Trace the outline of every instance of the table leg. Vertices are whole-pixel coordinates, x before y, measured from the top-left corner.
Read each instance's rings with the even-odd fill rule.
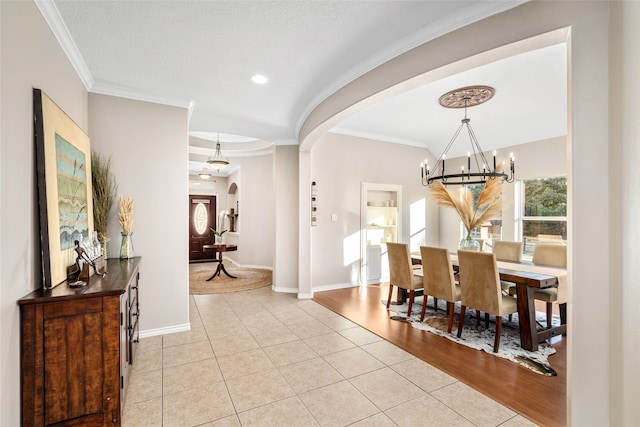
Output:
[[[220,260],[219,269],[222,268],[221,269],[228,277],[233,278],[237,278],[237,277],[232,275],[227,272],[222,262]],[[219,272],[218,274],[220,274]]]
[[[222,265],[221,261],[217,260],[214,260],[219,263],[218,264],[216,269],[212,276],[207,279],[206,281],[210,281],[211,280],[217,276],[220,275],[221,269],[221,265]]]
[[[521,347],[530,351],[537,351],[538,345],[538,340],[536,322],[535,316],[536,316],[534,300],[534,288],[526,285],[518,283],[516,286],[517,294],[517,305],[519,318],[519,322],[521,343]]]

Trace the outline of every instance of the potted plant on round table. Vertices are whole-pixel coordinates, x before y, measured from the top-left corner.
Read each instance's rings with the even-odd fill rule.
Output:
[[[224,245],[222,241],[222,238],[223,234],[227,232],[227,230],[218,231],[213,228],[211,228],[211,230],[215,236],[215,244],[219,246],[220,246]]]

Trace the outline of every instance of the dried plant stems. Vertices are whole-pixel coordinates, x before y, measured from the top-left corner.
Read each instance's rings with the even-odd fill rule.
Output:
[[[118,219],[123,233],[129,234],[133,232],[133,221],[134,203],[132,197],[125,198],[120,194],[118,201],[119,208],[119,212]]]
[[[474,204],[473,195],[470,191],[465,191],[463,195],[457,197],[450,192],[440,181],[434,181],[431,188],[431,193],[435,200],[438,206],[451,207],[455,209],[460,217],[463,224],[468,231],[478,227],[484,223],[500,217],[504,202],[501,198],[501,190],[500,185],[502,181],[498,179],[487,179],[483,189],[479,195],[477,200]]]
[[[91,156],[92,189],[93,201],[93,207],[94,229],[98,232],[98,236],[101,241],[107,240],[106,234],[109,214],[115,200],[117,191],[117,185],[114,176],[111,171],[111,158],[106,158],[97,153],[92,151]]]

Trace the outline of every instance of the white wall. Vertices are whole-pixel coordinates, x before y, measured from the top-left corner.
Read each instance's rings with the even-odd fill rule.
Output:
[[[274,173],[275,229],[274,267],[273,286],[274,290],[281,292],[289,292],[294,293],[298,291],[298,214],[299,199],[298,194],[298,146],[276,146],[275,150],[273,167]]]
[[[640,2],[616,2],[611,4],[610,77],[609,109],[610,127],[609,137],[610,145],[610,170],[615,172],[611,178],[609,204],[612,213],[609,238],[611,266],[610,282],[606,283],[611,291],[610,308],[612,333],[609,337],[611,388],[617,392],[611,394],[609,402],[611,406],[611,425],[640,425],[640,364],[637,356],[640,352],[640,326],[635,319],[640,300],[640,226],[637,216],[640,211],[640,136],[640,108],[636,97],[628,94],[640,94],[640,52],[638,48],[640,37]],[[606,199],[595,195],[597,203]]]
[[[437,210],[426,206],[426,188],[421,185],[419,164],[429,154],[426,149],[337,134],[329,133],[320,138],[311,151],[311,176],[318,184],[318,215],[317,226],[311,227],[312,243],[312,285],[314,289],[338,286],[351,286],[353,279],[357,279],[360,265],[361,182],[402,185],[402,230],[397,240],[418,245],[425,243],[432,245],[437,244]],[[411,217],[412,207],[420,212],[426,212],[426,217]],[[410,233],[412,221],[421,225]],[[337,214],[338,221],[331,221],[331,214]]]
[[[188,117],[186,109],[98,94],[89,94],[90,125],[93,149],[106,156],[112,156],[112,168],[117,181],[119,194],[132,197],[134,201],[134,226],[133,241],[135,254],[142,257],[140,272],[140,304],[143,315],[140,319],[141,336],[146,336],[188,328],[188,213]],[[108,235],[112,240],[112,248],[118,251],[121,239],[117,216],[113,214],[108,227]],[[119,256],[117,251],[108,256]]]
[[[235,182],[238,187],[236,195],[239,201],[238,230],[238,252],[230,252],[224,255],[241,265],[248,267],[273,268],[273,253],[275,246],[274,240],[275,236],[274,201],[273,154],[267,154],[253,157],[237,157],[229,159],[231,163],[240,165],[239,171],[235,172],[228,177],[228,185]],[[236,200],[230,195],[229,200]]]
[[[0,94],[0,326],[0,426],[16,426],[20,424],[20,344],[18,299],[41,286],[41,272],[39,250],[38,206],[36,193],[35,148],[33,132],[33,114],[32,87],[40,88],[70,116],[84,131],[88,131],[87,93],[34,3],[30,2],[11,2],[1,1],[0,6]]]

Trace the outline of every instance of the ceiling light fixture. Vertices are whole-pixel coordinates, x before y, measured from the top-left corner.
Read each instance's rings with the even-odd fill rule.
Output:
[[[252,82],[253,82],[256,84],[262,85],[267,83],[268,82],[268,78],[262,75],[258,74],[255,75],[251,77]]]
[[[219,137],[219,133],[218,132],[217,137],[216,150],[213,157],[209,157],[207,163],[211,165],[217,172],[225,168],[229,164],[228,160],[222,157],[221,153]]]
[[[199,176],[200,178],[205,180],[211,178],[212,175],[208,172],[208,168],[207,167],[203,167],[201,173],[200,171]]]
[[[469,86],[447,92],[439,98],[439,104],[446,108],[464,108],[465,116],[457,130],[432,169],[430,169],[427,161],[421,164],[421,171],[422,185],[430,186],[433,181],[439,180],[445,185],[455,185],[484,184],[487,179],[500,179],[510,183],[514,181],[515,167],[515,160],[511,152],[509,163],[510,175],[504,174],[504,163],[499,169],[496,164],[496,150],[493,151],[493,158],[492,169],[482,150],[470,124],[470,120],[467,116],[467,108],[475,106],[490,100],[495,95],[495,89],[487,86]],[[471,150],[467,152],[467,166],[462,165],[459,173],[445,173],[445,161],[447,153],[462,130],[463,126],[467,129]]]

